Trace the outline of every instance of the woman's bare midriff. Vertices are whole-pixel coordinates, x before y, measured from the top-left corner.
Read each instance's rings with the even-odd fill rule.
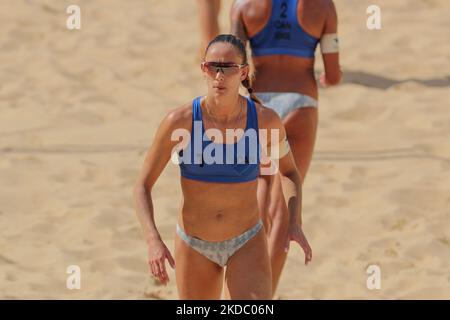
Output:
[[[223,241],[239,235],[251,228],[258,222],[259,217],[256,194],[257,184],[257,180],[253,181],[236,183],[224,183],[204,182],[181,177],[181,185],[183,193],[183,200],[180,212],[178,216],[178,223],[188,235],[193,236],[208,241]]]
[[[318,98],[318,91],[314,71],[314,59],[288,56],[284,55],[270,55],[272,56],[253,57],[253,63],[257,71],[253,87],[255,92],[295,92],[307,95],[316,99]]]

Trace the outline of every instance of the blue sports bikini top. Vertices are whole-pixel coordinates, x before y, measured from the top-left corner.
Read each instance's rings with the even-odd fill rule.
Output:
[[[274,55],[279,54],[303,57],[314,57],[315,50],[319,40],[304,31],[298,21],[297,12],[298,0],[272,0],[272,12],[269,20],[265,27],[258,33],[254,36],[250,38],[251,47],[254,56]]]
[[[193,111],[193,121],[189,144],[182,150],[178,154],[178,158],[181,176],[191,179],[209,182],[222,182],[229,183],[244,182],[254,180],[258,177],[259,173],[260,154],[261,150],[259,142],[257,113],[255,105],[251,99],[247,98],[247,119],[244,134],[237,142],[232,144],[220,143],[215,143],[209,139],[204,130],[200,102],[201,97],[197,97],[193,101],[192,107]],[[225,142],[225,138],[221,141]]]

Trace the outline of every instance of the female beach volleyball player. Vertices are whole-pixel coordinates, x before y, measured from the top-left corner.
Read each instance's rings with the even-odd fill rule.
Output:
[[[305,252],[305,264],[311,260],[312,252],[301,226],[301,181],[296,169],[281,120],[273,110],[263,107],[252,99],[239,95],[239,89],[242,84],[253,98],[246,53],[243,43],[233,35],[219,35],[209,43],[201,67],[207,86],[207,94],[169,112],[161,122],[146,157],[134,190],[135,208],[148,245],[150,273],[164,283],[168,282],[165,260],[174,268],[178,291],[180,299],[219,299],[225,282],[227,299],[272,299],[271,270],[266,237],[258,209],[257,194],[257,178],[262,171],[261,156],[265,143],[260,133],[263,129],[279,131],[279,137],[272,142],[271,134],[267,134],[267,146],[278,151],[278,167],[283,178],[289,181],[290,223],[284,235],[286,239],[298,242]],[[175,238],[175,260],[164,243],[155,223],[152,196],[152,189],[169,159],[176,159],[180,167],[183,201],[179,212]],[[226,128],[234,132],[232,140]],[[173,136],[186,138],[181,141]]]
[[[235,0],[231,10],[231,33],[237,36],[245,43],[249,40],[256,76],[254,87],[255,93],[264,106],[271,108],[281,117],[298,171],[303,183],[311,161],[315,142],[318,119],[318,90],[314,72],[314,57],[316,46],[320,43],[325,70],[319,81],[325,86],[337,84],[341,78],[339,63],[336,11],[332,0]],[[289,223],[286,204],[283,196],[280,176],[276,175],[270,188],[260,182],[260,206],[268,237],[269,252],[271,260],[273,282],[272,286],[275,293],[287,255],[285,236]],[[270,195],[270,201],[264,199]]]

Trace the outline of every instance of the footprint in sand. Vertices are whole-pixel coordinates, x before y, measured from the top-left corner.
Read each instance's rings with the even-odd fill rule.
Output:
[[[32,232],[40,234],[54,234],[57,230],[55,225],[51,223],[46,222],[42,222],[33,226],[31,229]]]
[[[391,191],[388,196],[389,200],[394,203],[407,205],[409,207],[413,207],[417,209],[430,209],[430,205],[435,205],[439,203],[443,203],[447,202],[448,192],[441,191],[433,189],[420,188],[402,188],[395,190]]]
[[[56,15],[61,13],[61,11],[56,8],[52,7],[48,4],[44,4],[40,6],[42,7],[41,8],[46,12],[51,14]]]
[[[122,169],[118,174],[119,177],[121,181],[121,186],[127,186],[125,185],[132,186],[133,186],[139,174],[139,170],[135,169]]]
[[[345,198],[341,197],[329,196],[318,196],[316,200],[316,202],[321,204],[335,208],[340,207],[344,207],[349,205],[349,201]]]
[[[368,169],[362,166],[355,165],[357,166],[351,166],[351,170],[348,175],[348,180],[351,183],[345,182],[342,185],[342,189],[345,191],[349,191],[360,190],[362,186],[367,185],[367,173]]]
[[[445,237],[440,237],[436,239],[441,243],[450,247],[450,238],[443,236]]]
[[[67,174],[61,173],[57,173],[55,174],[49,175],[49,180],[53,182],[65,184],[65,183],[69,182],[69,179]]]
[[[119,266],[128,271],[136,272],[141,273],[146,272],[148,269],[145,260],[136,258],[134,257],[121,257],[117,259]]]
[[[13,282],[17,281],[17,277],[14,274],[10,273],[6,273],[5,278],[8,281]]]
[[[358,105],[347,110],[335,113],[333,117],[340,120],[347,121],[355,121],[370,122],[375,120],[379,118],[382,114],[380,111],[380,106],[372,106],[368,105],[362,108]],[[382,109],[381,111],[385,111]]]
[[[94,125],[98,125],[104,123],[104,118],[101,116],[97,114],[87,110],[81,108],[77,108],[77,110],[72,110],[67,112],[64,117],[64,122],[67,126],[67,122],[69,122],[69,124],[79,124]]]
[[[384,253],[386,257],[396,258],[398,256],[398,252],[394,249],[393,248],[389,248],[387,249],[386,249]]]
[[[92,220],[92,222],[93,226],[101,228],[110,228],[117,227],[121,225],[122,220],[120,217],[120,210],[117,210],[113,208],[109,209],[104,209],[99,212]]]
[[[395,231],[402,231],[409,223],[407,219],[403,218],[398,218],[393,222],[383,222],[383,224],[388,230]]]
[[[367,176],[367,168],[360,166],[352,166],[351,171],[349,175],[349,178],[353,179],[364,178]]]
[[[360,253],[356,256],[356,260],[361,261],[368,261],[369,259],[369,255],[366,253]]]
[[[160,290],[155,290],[157,291],[151,290],[146,290],[143,294],[144,297],[152,299],[161,300],[165,300]]]
[[[82,171],[84,171],[82,176],[80,180],[83,182],[94,183],[98,185],[98,184],[105,183],[110,184],[110,176],[108,171],[102,168],[94,167],[87,167]]]
[[[118,240],[119,239],[137,239],[141,240],[141,230],[137,222],[133,220],[131,223],[126,223],[122,224],[122,226],[114,231],[113,237],[114,241]],[[130,218],[132,217],[134,218],[130,212]]]
[[[91,262],[91,270],[92,272],[96,272],[98,271],[100,272],[110,270],[115,266],[115,260],[111,258],[98,258],[100,259],[96,259]]]
[[[13,265],[16,263],[14,261],[2,255],[0,255],[0,264],[4,264]]]

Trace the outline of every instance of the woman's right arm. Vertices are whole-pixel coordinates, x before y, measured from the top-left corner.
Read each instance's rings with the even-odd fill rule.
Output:
[[[182,120],[180,110],[177,109],[167,114],[159,126],[155,135],[154,140],[145,158],[144,163],[134,187],[133,195],[136,214],[140,222],[149,251],[149,264],[152,274],[159,279],[165,284],[169,280],[165,268],[165,260],[166,258],[174,269],[174,260],[169,251],[163,242],[155,224],[152,197],[152,190],[155,183],[171,157],[172,149],[180,142],[171,140],[172,132],[179,127]]]

